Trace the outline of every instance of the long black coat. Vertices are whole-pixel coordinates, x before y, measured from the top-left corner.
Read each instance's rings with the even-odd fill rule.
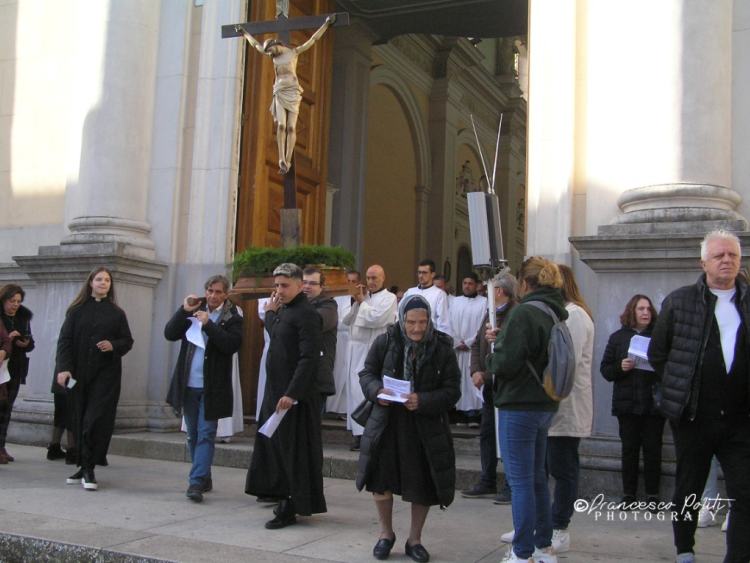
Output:
[[[317,378],[317,388],[320,393],[327,396],[335,395],[336,391],[333,372],[335,360],[338,324],[338,306],[336,302],[333,298],[321,295],[310,301],[320,316],[322,321],[322,346]]]
[[[322,466],[323,460],[320,421],[320,395],[317,389],[316,380],[321,348],[321,318],[304,294],[300,294],[277,312],[266,312],[266,328],[271,336],[266,365],[267,379],[258,425],[259,429],[273,413],[280,398],[287,395],[298,402],[287,413],[271,439],[257,433],[246,481],[246,494],[277,498],[292,497],[296,514],[306,515],[327,512],[323,491]]]
[[[243,318],[236,306],[229,301],[225,301],[217,323],[210,320],[201,328],[209,338],[204,353],[203,373],[204,377],[204,399],[205,411],[204,416],[206,420],[215,420],[232,416],[233,408],[232,365],[232,356],[240,349],[242,338],[242,328]],[[164,331],[165,338],[170,341],[181,340],[180,352],[173,373],[166,400],[178,415],[182,413],[184,394],[188,382],[193,356],[200,349],[187,340],[186,335],[191,323],[189,319],[195,312],[186,312],[181,305],[166,325]],[[205,303],[199,310],[206,310]]]
[[[455,455],[447,414],[460,397],[460,373],[451,338],[437,330],[425,354],[427,360],[414,376],[413,387],[418,396],[418,409],[411,414],[415,415],[419,439],[425,452],[440,505],[447,506],[453,502],[455,489]],[[377,402],[377,393],[383,386],[383,373],[403,379],[404,350],[402,333],[398,325],[394,323],[374,341],[368,353],[363,370],[359,374],[360,382],[365,398],[374,403],[362,437],[356,484],[360,491],[367,483],[372,471],[382,435],[388,423],[390,409],[404,408],[398,405],[382,406]]]
[[[612,401],[612,415],[652,415],[659,414],[653,399],[654,388],[657,382],[657,377],[655,372],[639,369],[635,369],[625,372],[621,369],[622,360],[628,357],[628,352],[631,338],[639,333],[633,329],[624,326],[610,336],[600,364],[600,372],[606,380],[614,383]],[[648,329],[639,334],[644,337],[650,337],[652,331]]]
[[[699,397],[701,365],[711,330],[711,325],[715,320],[714,313],[716,298],[707,287],[704,273],[695,284],[682,287],[669,294],[664,300],[654,329],[648,352],[650,362],[655,369],[660,381],[657,390],[658,407],[665,417],[677,423],[685,412],[691,420],[696,416]],[[737,278],[736,285],[737,293],[735,297],[746,334],[750,339],[750,292],[746,283]],[[748,378],[748,392],[750,396],[750,378]]]
[[[13,345],[10,355],[10,359],[8,365],[8,369],[12,379],[19,379],[21,384],[25,384],[28,372],[29,362],[26,354],[33,350],[35,345],[33,337],[31,333],[31,320],[33,316],[32,312],[21,304],[14,317],[7,316],[4,312],[0,312],[0,316],[8,333],[15,331],[19,332],[30,340],[28,346],[23,348]]]
[[[107,464],[106,456],[114,427],[121,386],[122,366],[121,358],[132,348],[133,342],[126,316],[123,310],[105,298],[98,301],[91,297],[67,314],[58,339],[55,373],[69,371],[77,383],[68,393],[72,410],[72,426],[77,438],[78,450],[78,464],[84,467]],[[110,341],[114,349],[110,352],[102,352],[95,345],[102,340]],[[55,381],[52,389],[58,391],[62,389]]]

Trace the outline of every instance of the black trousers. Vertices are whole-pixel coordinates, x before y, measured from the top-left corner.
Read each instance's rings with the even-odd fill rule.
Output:
[[[7,402],[4,404],[0,404],[0,448],[4,448],[6,440],[9,423],[13,406],[18,394],[20,386],[20,378],[12,378],[6,383],[8,395]]]
[[[624,495],[636,496],[638,486],[639,456],[642,448],[643,452],[645,491],[648,496],[658,496],[660,487],[662,448],[662,437],[665,419],[657,415],[618,415],[619,431],[622,447],[622,479]]]
[[[693,552],[695,531],[697,524],[697,507],[693,505],[699,502],[709,472],[712,456],[716,455],[721,465],[726,481],[727,497],[731,500],[731,515],[726,537],[727,548],[724,563],[747,563],[750,559],[750,417],[734,419],[682,421],[678,424],[672,424],[677,459],[675,485],[673,501],[676,514],[673,523],[674,541],[678,553]],[[684,510],[686,504],[692,505]]]
[[[497,457],[496,438],[494,406],[492,395],[492,385],[485,384],[483,395],[484,401],[481,412],[480,435],[480,451],[481,473],[480,481],[481,485],[489,489],[495,490],[497,485],[497,469],[498,461]]]
[[[70,394],[74,415],[76,442],[78,446],[78,465],[85,469],[92,469],[97,465],[107,465],[106,457],[114,429],[117,405],[119,400],[120,390],[120,374],[101,373],[89,381],[79,381]]]

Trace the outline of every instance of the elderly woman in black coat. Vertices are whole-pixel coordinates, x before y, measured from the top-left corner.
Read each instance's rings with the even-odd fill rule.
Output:
[[[376,339],[369,351],[364,368],[360,373],[360,383],[366,399],[373,404],[362,439],[357,479],[358,490],[364,488],[373,493],[381,527],[380,537],[373,550],[376,559],[386,559],[396,541],[392,525],[393,493],[412,503],[410,535],[405,545],[405,553],[415,561],[429,561],[429,554],[421,543],[421,534],[430,505],[448,506],[453,501],[455,481],[455,458],[447,414],[460,396],[460,373],[450,337],[434,329],[431,322],[430,307],[427,301],[417,294],[403,299],[399,307],[399,322],[387,328],[387,332]],[[377,398],[385,392],[383,379],[385,375],[410,382],[410,390],[403,403]]]

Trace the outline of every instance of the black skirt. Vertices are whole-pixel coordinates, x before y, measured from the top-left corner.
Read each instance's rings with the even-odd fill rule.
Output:
[[[401,405],[393,405],[389,407],[389,418],[373,460],[373,470],[366,484],[366,490],[374,493],[383,494],[388,491],[401,496],[404,501],[430,506],[440,504],[427,457],[419,436],[416,421],[416,414],[409,411]]]

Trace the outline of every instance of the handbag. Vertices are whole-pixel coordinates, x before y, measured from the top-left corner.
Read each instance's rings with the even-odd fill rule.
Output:
[[[364,427],[371,414],[373,407],[373,403],[367,399],[364,399],[354,410],[351,414],[351,418],[358,424]]]

